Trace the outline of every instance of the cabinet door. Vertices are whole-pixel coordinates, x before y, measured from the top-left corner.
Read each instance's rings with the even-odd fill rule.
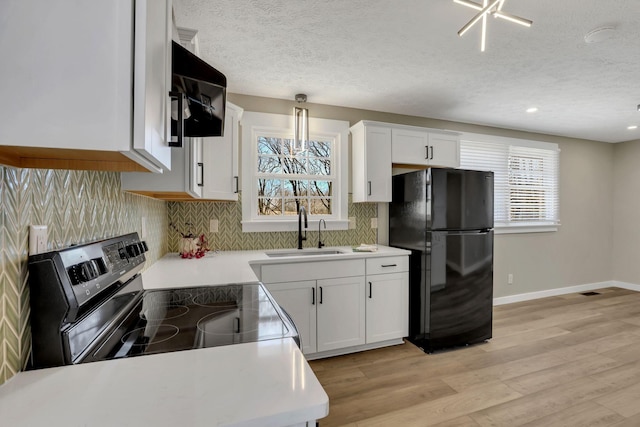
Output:
[[[301,341],[303,353],[308,354],[316,352],[316,306],[317,302],[316,293],[316,281],[305,281],[267,284],[265,285],[276,301],[292,318],[297,328]]]
[[[77,150],[125,151],[131,148],[132,25],[133,8],[122,1],[84,2],[70,1],[1,1],[0,6],[3,39],[0,43],[0,92],[4,101],[0,105],[0,145],[70,149]]]
[[[365,344],[365,302],[363,297],[365,288],[364,276],[355,277],[317,280],[318,299],[317,310],[317,351],[324,351]]]
[[[456,135],[438,134],[432,133],[429,136],[429,144],[432,151],[429,165],[451,167],[459,167],[460,164],[459,159],[459,137]]]
[[[384,274],[367,276],[366,291],[366,343],[371,343],[404,337],[408,335],[408,272]]]
[[[429,133],[426,131],[420,131],[404,129],[392,129],[392,162],[396,164],[423,165],[428,165],[432,154],[429,139]]]
[[[187,192],[190,195],[195,198],[200,198],[202,197],[204,181],[204,170],[205,166],[203,162],[203,157],[202,138],[184,138],[189,143],[182,149],[189,150],[189,154],[187,157],[187,163],[185,166],[185,172],[187,173],[186,182],[188,183]]]
[[[171,169],[171,149],[168,144],[170,120],[170,102],[168,94],[171,86],[171,0],[136,0],[135,5],[134,64],[133,113],[133,148],[153,164],[163,169]]]
[[[204,138],[203,147],[203,160],[205,164],[204,183],[202,198],[212,200],[220,200],[237,201],[239,184],[238,163],[239,120],[243,110],[227,102],[225,121],[224,136],[218,137]]]
[[[352,140],[352,174],[353,202],[391,202],[391,130],[387,127],[367,125],[360,122],[351,128]]]
[[[366,173],[367,179],[365,191],[367,202],[391,202],[391,138],[390,129],[386,128],[373,128],[367,127],[365,131],[366,135]]]

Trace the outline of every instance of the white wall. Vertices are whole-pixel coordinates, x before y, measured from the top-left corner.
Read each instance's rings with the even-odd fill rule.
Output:
[[[510,137],[537,140],[557,143],[561,149],[560,162],[560,209],[561,225],[558,232],[542,233],[497,235],[495,239],[494,270],[494,298],[565,287],[608,281],[614,277],[612,263],[613,241],[613,205],[614,145],[604,143],[545,135],[417,117],[307,103],[310,113],[313,117],[348,120],[352,125],[361,120],[371,120]],[[290,114],[295,101],[290,101],[231,94],[228,99],[246,110],[286,114]],[[387,207],[381,204],[378,208],[379,225],[378,238],[381,245],[387,242],[385,229],[388,225]],[[514,285],[506,285],[508,273],[514,274]],[[640,211],[640,196],[635,211]],[[640,238],[640,220],[636,234]],[[640,261],[636,267],[640,274]],[[640,156],[640,146],[635,156]],[[637,173],[640,184],[640,168]]]

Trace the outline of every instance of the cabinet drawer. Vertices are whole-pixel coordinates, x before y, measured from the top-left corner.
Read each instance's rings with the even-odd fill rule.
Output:
[[[288,282],[306,280],[311,280],[357,276],[364,276],[365,272],[365,264],[363,259],[348,260],[307,262],[303,262],[284,264],[267,264],[261,266],[261,275],[260,280],[265,284],[281,282]]]
[[[391,256],[393,257],[371,258],[366,259],[366,275],[376,274],[380,274],[401,272],[405,272],[409,270],[408,265],[408,256]]]

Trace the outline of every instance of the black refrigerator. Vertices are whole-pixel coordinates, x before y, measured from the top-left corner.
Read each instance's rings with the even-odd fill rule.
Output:
[[[493,172],[433,168],[394,176],[389,214],[389,241],[391,246],[410,250],[409,329],[409,340],[429,353],[437,350],[480,342],[492,337],[493,269]]]

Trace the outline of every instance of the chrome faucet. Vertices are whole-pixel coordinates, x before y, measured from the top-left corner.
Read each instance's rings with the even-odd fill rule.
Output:
[[[322,249],[321,248],[326,245],[321,241],[321,224],[324,223],[324,227],[326,231],[326,223],[324,219],[320,219],[319,223],[318,238],[318,249]]]
[[[298,249],[303,249],[302,242],[307,240],[306,239],[306,230],[308,227],[308,221],[306,209],[305,210],[304,206],[300,206],[300,208],[298,214]],[[304,237],[302,235],[302,214],[304,214],[304,226],[305,230]]]

